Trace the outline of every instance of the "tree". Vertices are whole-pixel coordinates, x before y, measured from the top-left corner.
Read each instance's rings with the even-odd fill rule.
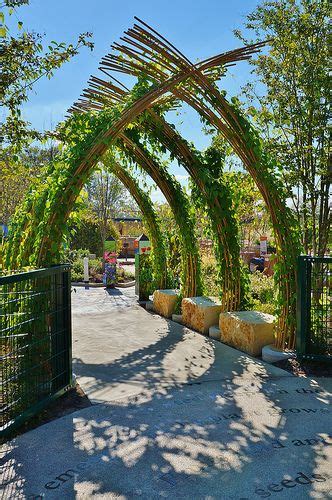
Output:
[[[241,235],[242,245],[245,239],[249,245],[253,244],[255,239],[259,239],[260,236],[272,233],[272,228],[268,211],[264,201],[259,191],[252,178],[247,172],[235,171],[225,171],[223,175],[224,180],[231,190],[232,194],[233,207],[235,211],[241,230]]]
[[[71,235],[70,238],[70,249],[73,250],[88,249],[91,254],[96,254],[97,257],[103,257],[103,240],[100,233],[100,227],[99,222],[95,215],[86,206],[86,210],[80,213],[78,217],[70,220],[69,227]],[[107,235],[112,235],[115,239],[119,238],[119,234],[114,225],[110,222],[107,229]]]
[[[107,155],[102,162],[104,163],[99,165],[99,169],[94,173],[90,181],[87,185],[88,199],[97,222],[103,245],[105,240],[109,234],[110,222],[115,216],[125,213],[131,213],[133,210],[137,212],[136,205],[119,179],[107,170],[107,162],[112,160]]]
[[[329,21],[329,3],[325,0],[277,0],[265,1],[247,16],[245,28],[254,35],[254,41],[269,39],[269,50],[252,61],[256,82],[249,84],[243,89],[249,103],[248,112],[264,134],[269,149],[282,165],[281,174],[286,185],[302,229],[302,241],[305,252],[322,256],[326,251],[331,218],[328,200],[331,180],[331,168],[329,154],[330,131],[328,126],[329,114],[329,49],[328,45]],[[248,41],[238,30],[236,34],[243,40]]]
[[[28,100],[29,93],[37,81],[44,77],[51,78],[56,70],[78,53],[84,45],[92,49],[91,33],[80,34],[75,44],[68,44],[51,41],[46,51],[42,43],[42,35],[24,29],[21,20],[17,24],[17,31],[12,34],[5,23],[5,14],[10,15],[17,12],[14,8],[29,4],[29,0],[5,0],[3,4],[5,11],[0,13],[0,50],[1,60],[0,89],[0,102],[7,114],[5,121],[0,126],[0,141],[6,146],[11,146],[12,151],[16,152],[32,140],[42,138],[41,134],[29,128],[29,123],[23,120],[21,116],[21,105]]]
[[[9,149],[3,150],[0,160],[0,182],[2,198],[0,218],[1,222],[8,224],[17,207],[22,201],[28,190],[33,183],[37,184],[47,164],[54,159],[58,151],[56,147],[52,146],[48,148],[42,149],[35,146],[27,148],[20,152],[16,160],[14,161]]]

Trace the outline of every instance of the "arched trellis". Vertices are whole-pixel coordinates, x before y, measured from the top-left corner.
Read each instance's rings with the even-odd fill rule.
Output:
[[[167,287],[167,253],[160,222],[150,198],[140,187],[138,183],[128,170],[115,161],[113,157],[107,160],[107,153],[102,160],[106,167],[110,171],[120,180],[130,193],[135,200],[142,213],[145,226],[146,226],[148,235],[151,242],[152,250],[154,278],[156,287],[162,289]]]
[[[195,222],[190,210],[190,206],[188,198],[177,181],[169,174],[167,170],[157,163],[150,153],[137,141],[134,142],[130,137],[129,133],[121,133],[117,141],[117,145],[129,156],[142,167],[154,181],[162,192],[171,208],[176,223],[179,229],[179,237],[182,249],[181,253],[182,267],[182,280],[181,294],[186,297],[201,295],[202,291],[198,245],[195,230]]]
[[[249,55],[239,50],[236,55],[232,52],[211,58],[195,66],[164,38],[140,20],[141,25],[136,25],[126,32],[125,45],[114,44],[113,48],[121,52],[121,57],[110,55],[103,58],[101,70],[107,74],[111,70],[138,76],[145,74],[153,84],[162,86],[183,71],[196,72],[188,85],[174,86],[171,91],[175,97],[189,104],[210,124],[214,125],[230,143],[255,181],[269,210],[276,237],[278,255],[280,303],[277,344],[280,348],[285,346],[285,339],[289,339],[289,345],[294,346],[295,310],[295,268],[296,258],[300,251],[298,232],[294,218],[286,203],[287,195],[281,182],[276,175],[277,163],[269,157],[257,133],[235,105],[231,105],[218,90],[209,71],[219,67],[222,59],[224,65],[235,60],[247,58]],[[260,47],[259,46],[247,48],[252,51]],[[97,89],[92,88],[92,94]]]
[[[148,114],[149,120],[140,119],[140,124],[152,143],[157,138],[184,167],[198,187],[200,193],[209,209],[210,220],[215,236],[216,243],[215,247],[217,260],[222,264],[220,271],[222,307],[226,312],[246,308],[246,280],[242,272],[240,261],[240,248],[237,224],[232,206],[231,193],[227,186],[218,179],[222,165],[217,165],[215,170],[211,171],[212,165],[207,166],[202,159],[202,155],[186,142],[176,130],[174,126],[169,125],[163,117],[150,110]],[[153,131],[153,136],[148,132]]]
[[[247,281],[240,262],[240,248],[237,224],[232,207],[231,193],[227,186],[214,176],[215,172],[210,172],[208,167],[202,162],[201,154],[188,144],[176,130],[174,126],[167,123],[165,119],[153,110],[149,109],[140,116],[134,127],[131,123],[129,133],[134,135],[145,134],[151,144],[155,144],[156,140],[160,141],[188,172],[200,191],[205,203],[209,207],[210,219],[216,242],[215,249],[217,260],[220,266],[219,273],[220,273],[222,309],[228,311],[243,309],[247,306]],[[122,102],[126,99],[128,92],[100,78],[92,77],[90,81],[91,88],[84,91],[83,96],[89,99],[76,103],[70,110],[78,112],[90,110],[100,110],[107,106],[113,105],[118,102]]]
[[[79,191],[99,158],[127,125],[169,91],[177,98],[189,104],[200,113],[202,117],[217,128],[229,142],[255,180],[269,209],[276,236],[279,255],[280,279],[283,283],[281,310],[278,327],[278,345],[282,347],[287,339],[291,347],[294,340],[295,271],[295,258],[299,250],[299,241],[294,227],[295,223],[291,213],[286,204],[286,194],[281,183],[275,175],[275,164],[267,154],[257,134],[235,105],[231,105],[218,90],[214,82],[218,69],[242,59],[248,59],[252,53],[259,49],[259,45],[248,47],[216,56],[194,65],[153,29],[142,23],[144,27],[137,25],[126,33],[125,42],[130,45],[115,45],[121,52],[121,57],[112,55],[104,58],[102,70],[107,73],[110,69],[135,75],[144,73],[153,83],[150,90],[145,90],[141,95],[133,93],[125,104],[109,110],[104,110],[96,116],[86,118],[80,123],[88,125],[88,131],[81,139],[78,148],[77,143],[70,148],[65,159],[68,164],[68,172],[58,176],[58,190],[46,198],[47,204],[43,226],[45,232],[35,232],[28,218],[19,222],[25,231],[25,239],[36,236],[34,244],[40,247],[37,262],[44,262],[56,254],[56,242],[61,240],[62,226],[68,215]],[[67,124],[67,131],[70,126],[75,129],[81,119],[74,116]]]
[[[200,71],[200,67],[190,67],[183,70],[171,77],[161,85],[139,96],[135,95],[126,101],[125,105],[111,110],[104,110],[96,116],[90,116],[86,119],[76,115],[66,122],[63,132],[69,129],[69,134],[72,138],[71,144],[63,157],[63,162],[58,164],[50,173],[57,188],[53,195],[45,188],[36,201],[32,192],[24,202],[24,210],[15,217],[12,234],[6,256],[6,265],[10,267],[16,267],[19,261],[30,263],[29,256],[31,247],[39,249],[37,257],[33,263],[38,265],[48,262],[57,256],[58,247],[63,227],[63,221],[65,221],[78,194],[98,160],[108,148],[119,133],[123,129],[143,111],[149,108],[160,98],[179,84],[197,75]],[[245,48],[217,56],[208,60],[209,64],[203,65],[208,68],[212,60],[214,65],[224,65],[233,61],[249,58],[255,47]],[[36,213],[35,205],[39,205],[37,221],[43,220],[37,225],[33,223],[31,215]],[[75,133],[81,126],[84,130],[84,134]],[[19,243],[23,240],[30,245],[23,246]]]
[[[300,250],[298,231],[295,220],[286,202],[287,196],[282,183],[276,173],[278,166],[264,149],[264,145],[250,123],[241,113],[237,106],[229,103],[214,84],[214,79],[210,71],[219,67],[222,57],[224,63],[230,63],[234,57],[234,52],[211,58],[195,66],[161,35],[140,20],[140,25],[135,24],[133,29],[128,30],[123,40],[125,44],[114,44],[113,48],[120,51],[120,57],[116,55],[106,56],[102,61],[103,65],[101,69],[106,73],[110,70],[134,75],[138,77],[143,74],[155,85],[162,85],[180,72],[200,69],[192,79],[181,86],[174,86],[171,91],[175,97],[187,103],[197,110],[203,119],[217,128],[230,143],[257,184],[269,210],[277,241],[280,294],[280,313],[278,327],[277,345],[284,347],[285,339],[289,338],[289,346],[294,345],[295,310],[295,268],[296,258]],[[238,59],[248,57],[239,50]]]

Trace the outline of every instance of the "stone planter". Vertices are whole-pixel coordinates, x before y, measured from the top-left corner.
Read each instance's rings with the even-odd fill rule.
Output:
[[[274,326],[276,319],[274,316],[256,311],[240,311],[236,312],[229,312],[221,313],[219,319],[219,326],[221,333],[220,340],[225,343],[231,346],[241,350],[253,356],[260,356],[262,352],[262,348],[266,345],[274,342]]]
[[[193,297],[191,298],[184,298],[182,301],[182,320],[183,324],[204,334],[208,334],[210,326],[218,324],[218,320],[221,309],[221,305],[219,299],[211,297]]]
[[[135,280],[127,282],[120,282],[116,283],[116,287],[119,288],[127,288],[131,287],[135,285]]]
[[[177,300],[179,291],[172,289],[164,290],[155,290],[153,296],[153,307],[155,312],[167,318],[171,318],[175,310],[177,304]]]
[[[263,347],[262,352],[262,357],[263,361],[270,363],[274,363],[283,360],[295,357],[296,355],[294,351],[283,351],[277,348],[272,344]]]

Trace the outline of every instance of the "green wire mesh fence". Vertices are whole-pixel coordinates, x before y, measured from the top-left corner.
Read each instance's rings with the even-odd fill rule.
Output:
[[[298,258],[297,311],[297,353],[299,357],[310,359],[331,360],[332,348],[332,257],[321,257],[301,256]]]
[[[71,322],[70,265],[60,265],[49,268],[18,273],[9,272],[1,274],[0,281],[0,428],[1,435],[7,435],[16,427],[35,414],[48,403],[72,386]]]

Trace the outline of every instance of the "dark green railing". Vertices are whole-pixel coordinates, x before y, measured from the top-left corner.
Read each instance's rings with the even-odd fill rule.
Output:
[[[332,257],[322,257],[300,256],[298,260],[297,285],[297,355],[300,357],[315,360],[331,360],[332,348]]]
[[[70,265],[60,265],[49,268],[17,273],[3,272],[0,277],[0,364],[0,435],[8,435],[16,427],[38,412],[52,400],[60,395],[72,386],[71,294]]]

